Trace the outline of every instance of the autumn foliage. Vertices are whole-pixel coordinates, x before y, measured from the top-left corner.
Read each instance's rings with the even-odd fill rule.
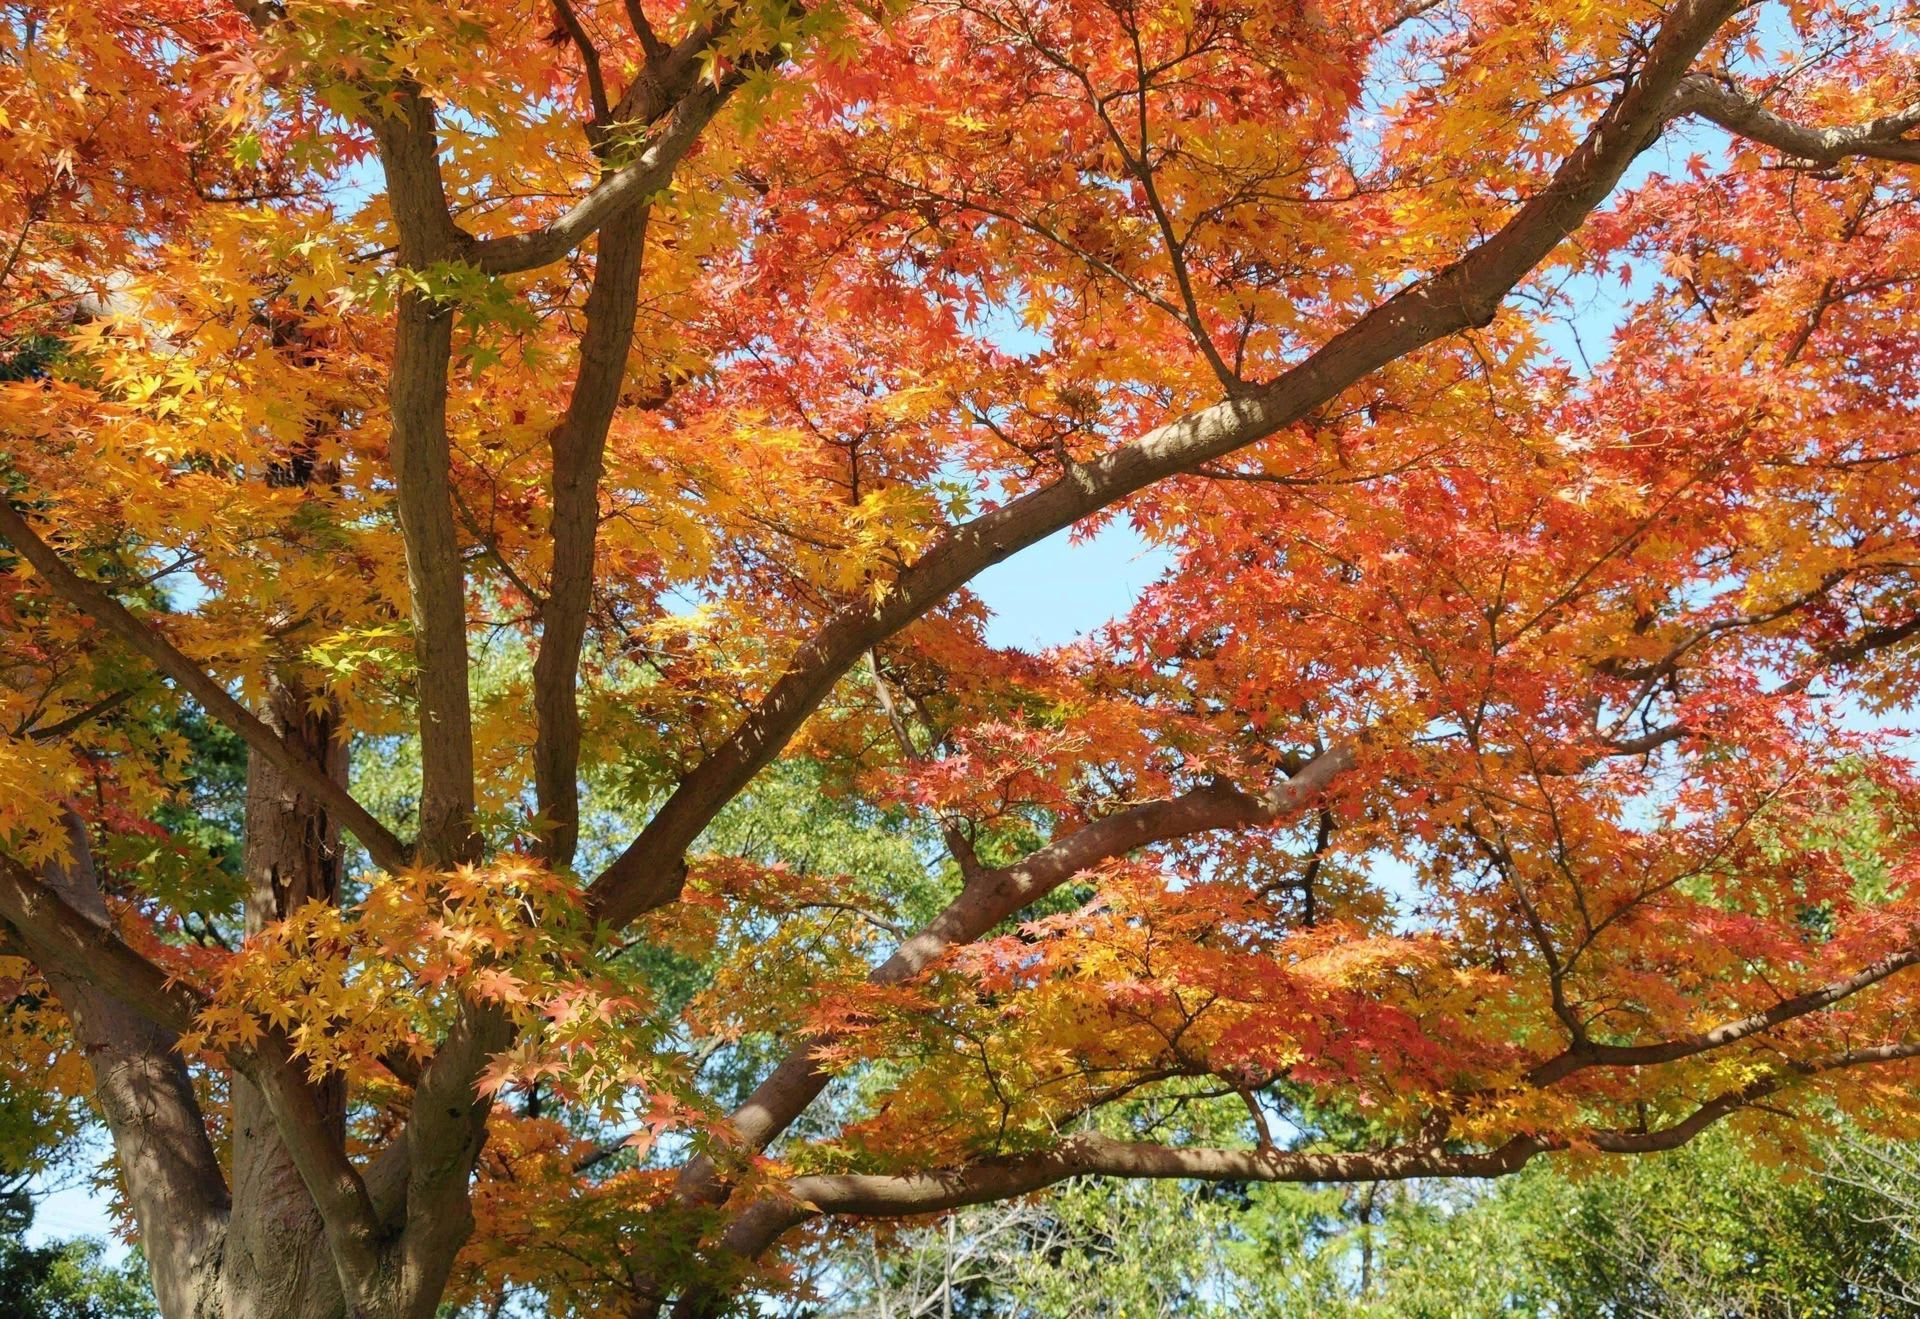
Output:
[[[1311,1181],[1503,1174],[1537,1158],[1670,1149],[1724,1118],[1792,1153],[1835,1114],[1896,1135],[1920,1132],[1920,785],[1899,730],[1920,698],[1920,61],[1912,6],[1863,0],[464,0],[65,0],[0,6],[0,976],[0,1071],[41,1117],[5,1157],[25,1166],[92,1112],[113,1133],[122,1199],[168,1315],[419,1315],[520,1290],[559,1313],[706,1315],[801,1283],[789,1265],[842,1235],[1089,1175]],[[1120,522],[1152,544],[1166,568],[1109,626],[1038,654],[993,644],[975,576],[1056,532]],[[1151,1096],[1223,1097],[1245,1113],[1237,1145],[1128,1125]]]

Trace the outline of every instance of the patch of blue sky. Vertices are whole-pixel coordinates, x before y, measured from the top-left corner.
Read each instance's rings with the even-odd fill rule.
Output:
[[[1147,586],[1173,563],[1170,552],[1143,539],[1130,525],[1116,519],[1091,535],[1076,540],[1071,530],[1059,532],[979,575],[971,587],[992,612],[987,634],[990,644],[1032,650],[1071,643],[1126,612]]]
[[[1173,564],[1171,552],[1145,539],[1122,518],[1114,518],[1090,532],[1075,527],[1061,530],[979,574],[969,585],[991,613],[986,638],[994,646],[1037,651],[1078,641],[1129,610],[1147,586]],[[1000,351],[1019,357],[1034,357],[1053,347],[1045,326],[1032,323],[1019,302],[991,302],[973,329]]]

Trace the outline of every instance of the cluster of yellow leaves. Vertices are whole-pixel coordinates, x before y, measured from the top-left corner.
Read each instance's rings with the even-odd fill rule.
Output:
[[[10,790],[0,796],[0,837],[9,852],[32,865],[62,856],[67,845],[60,803],[72,796],[84,780],[84,770],[64,748],[46,748],[21,738],[0,738],[0,782],[5,782]]]
[[[337,1072],[359,1080],[378,1076],[382,1058],[423,1060],[446,1030],[461,999],[498,1007],[520,1027],[514,1048],[496,1058],[483,1082],[487,1089],[535,1081],[584,1104],[614,1104],[651,1080],[647,1002],[593,947],[593,933],[579,917],[579,894],[570,882],[529,861],[511,858],[443,873],[420,871],[374,882],[359,902],[347,908],[308,903],[245,945],[218,974],[213,1001],[184,1045],[199,1052],[248,1047],[276,1031],[316,1077]]]
[[[87,1116],[86,1099],[92,1089],[93,1077],[82,1053],[72,1046],[70,1023],[48,987],[24,959],[0,955],[0,1164],[10,1177],[39,1167],[42,1160],[77,1135]]]

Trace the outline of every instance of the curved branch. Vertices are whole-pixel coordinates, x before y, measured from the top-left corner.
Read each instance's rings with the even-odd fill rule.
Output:
[[[1907,968],[1920,963],[1920,951],[1908,949],[1883,957],[1857,972],[1781,1002],[1768,1009],[1705,1031],[1668,1040],[1638,1045],[1584,1044],[1571,1048],[1533,1069],[1526,1078],[1534,1086],[1546,1086],[1589,1067],[1635,1067],[1675,1061],[1719,1049],[1793,1020],[1826,1009]]]
[[[1438,1140],[1355,1153],[1317,1153],[1264,1148],[1181,1148],[1115,1140],[1093,1132],[1080,1133],[1047,1152],[982,1161],[954,1171],[887,1175],[853,1174],[802,1176],[786,1185],[796,1204],[793,1223],[814,1213],[898,1216],[933,1212],[1030,1193],[1072,1176],[1279,1182],[1352,1182],[1437,1177],[1493,1177],[1515,1172],[1540,1154],[1584,1145],[1606,1153],[1645,1154],[1678,1148],[1721,1119],[1782,1088],[1794,1078],[1857,1066],[1906,1060],[1920,1056],[1920,1043],[1900,1042],[1849,1051],[1765,1077],[1702,1102],[1683,1119],[1655,1130],[1588,1129],[1569,1135],[1521,1135],[1485,1152],[1451,1152]]]
[[[666,127],[629,163],[609,174],[570,209],[539,229],[482,241],[473,248],[472,259],[483,272],[498,275],[534,269],[563,258],[597,230],[643,206],[667,188],[681,160],[687,155],[705,127],[746,79],[735,73],[715,83],[701,83],[690,90],[679,102]]]
[[[1341,744],[1319,755],[1259,796],[1220,784],[1109,815],[1041,848],[1017,863],[974,875],[950,904],[868,976],[875,985],[896,985],[912,979],[948,949],[978,939],[1002,921],[1101,862],[1151,844],[1223,828],[1262,825],[1286,819],[1311,804],[1355,761],[1351,746]],[[819,1054],[833,1039],[820,1035],[791,1051],[728,1119],[738,1147],[757,1153],[787,1129],[826,1087],[831,1077],[817,1067]],[[677,1194],[689,1199],[711,1201],[724,1196],[726,1186],[713,1161],[703,1156],[688,1163],[678,1180]]]
[[[1722,78],[1699,72],[1682,81],[1670,110],[1671,117],[1694,116],[1711,122],[1740,137],[1772,147],[1792,158],[1830,165],[1852,156],[1897,162],[1920,163],[1920,141],[1905,136],[1920,125],[1920,107],[1856,124],[1820,127],[1802,124],[1779,115],[1755,99],[1743,95]]]

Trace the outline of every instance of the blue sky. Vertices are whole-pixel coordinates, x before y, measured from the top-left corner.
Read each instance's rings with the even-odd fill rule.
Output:
[[[1093,536],[1075,543],[1069,531],[1061,531],[988,570],[973,581],[973,589],[994,613],[987,630],[989,643],[1031,650],[1074,640],[1127,610],[1142,589],[1172,562],[1169,553],[1144,541],[1124,520],[1115,520]]]

